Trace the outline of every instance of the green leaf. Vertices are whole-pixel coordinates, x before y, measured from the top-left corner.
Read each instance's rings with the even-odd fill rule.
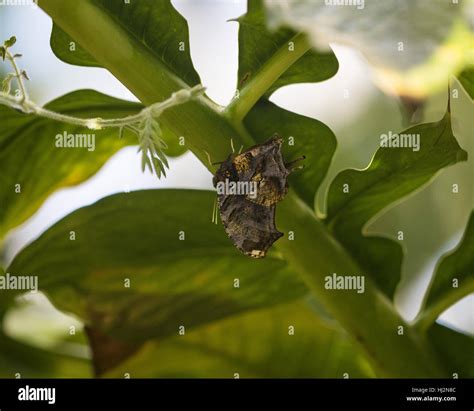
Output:
[[[104,10],[108,16],[125,29],[150,52],[166,66],[170,71],[178,76],[188,84],[192,86],[200,83],[200,78],[193,66],[190,54],[190,48],[187,22],[176,10],[172,5],[170,0],[152,1],[146,1],[118,2],[114,0],[90,0],[91,4]],[[66,63],[82,66],[100,66],[94,57],[87,52],[69,36],[54,24],[51,39],[51,47],[56,56]],[[75,47],[71,49],[71,43],[74,43]],[[123,47],[130,46],[124,43]]]
[[[283,28],[273,32],[267,28],[266,18],[262,0],[248,0],[248,12],[236,20],[239,22],[239,54],[238,89],[240,89],[257,74],[279,49],[285,49],[292,53],[290,46],[291,39],[295,36],[296,32],[287,28]],[[338,62],[333,52],[319,53],[312,50],[307,52],[278,79],[267,92],[267,96],[271,95],[275,90],[288,84],[323,81],[335,75],[338,70]]]
[[[4,106],[0,106],[0,116],[2,120],[2,127],[0,131],[0,162],[3,169],[0,190],[0,202],[3,206],[0,210],[0,234],[4,235],[11,228],[23,222],[35,212],[46,198],[58,188],[77,184],[85,180],[95,173],[111,155],[127,144],[134,144],[131,140],[118,140],[117,130],[109,129],[101,131],[90,130],[31,115],[25,115]],[[141,105],[112,98],[90,90],[83,90],[66,95],[48,104],[46,108],[65,114],[81,117],[96,117],[123,116],[136,113],[141,109]],[[95,150],[91,151],[86,148],[57,148],[56,143],[56,135],[65,134],[95,134]]]
[[[9,48],[13,46],[16,42],[16,38],[17,37],[13,36],[11,37],[7,40],[4,42],[4,46],[5,48]]]
[[[463,70],[458,76],[458,80],[459,80],[463,87],[471,98],[472,99],[474,99],[474,65]]]
[[[242,378],[279,378],[283,377],[292,378],[342,378],[346,372],[350,378],[373,377],[373,373],[365,361],[341,332],[329,327],[318,321],[308,307],[301,303],[293,303],[241,315],[206,326],[200,327],[182,336],[176,336],[149,342],[135,355],[113,370],[108,372],[105,377],[121,378],[126,373],[130,373],[132,378],[171,378],[175,377],[202,378],[234,378],[236,373]],[[294,335],[290,335],[290,326],[294,327]]]
[[[50,45],[53,52],[59,59],[66,63],[78,66],[95,67],[102,67],[93,57],[72,38],[53,22],[52,31],[50,41]]]
[[[97,172],[107,159],[124,146],[137,144],[136,138],[130,134],[127,139],[119,139],[117,129],[92,130],[55,121],[32,115],[25,115],[4,106],[0,106],[0,116],[2,120],[2,127],[0,131],[0,162],[3,168],[0,189],[0,239],[10,229],[23,222],[34,213],[48,196],[58,188],[75,185],[84,181]],[[45,108],[61,113],[84,118],[94,117],[115,118],[137,113],[143,105],[116,99],[88,89],[71,93],[49,103]],[[67,148],[57,147],[58,135],[65,134],[95,135],[95,144],[80,148]],[[171,154],[176,154],[180,149],[176,141],[170,140],[170,146],[174,148]],[[83,141],[87,144],[87,138]]]
[[[451,76],[456,74],[467,64],[472,64],[472,46],[474,39],[472,28],[472,9],[468,2],[431,1],[428,8],[426,0],[394,0],[374,1],[360,2],[349,7],[329,7],[324,0],[300,1],[281,1],[265,0],[269,24],[273,27],[285,26],[304,32],[315,47],[320,50],[327,50],[327,44],[341,44],[355,49],[362,53],[372,67],[373,77],[378,86],[387,93],[420,100],[444,90]],[[402,27],[412,27],[408,31]]]
[[[8,269],[9,273],[34,273],[39,276],[39,286],[60,310],[74,313],[84,320],[87,325],[116,338],[136,342],[151,338],[177,334],[180,325],[190,328],[247,310],[272,305],[302,297],[308,291],[288,269],[284,261],[271,256],[262,261],[251,259],[237,251],[226,236],[222,227],[211,224],[211,212],[215,196],[214,192],[187,190],[149,190],[111,196],[71,214],[46,231],[42,236],[17,255]],[[234,288],[235,279],[240,279],[240,288]],[[75,236],[75,240],[70,240],[71,231]]]
[[[463,238],[457,248],[446,255],[441,259],[437,267],[425,297],[424,308],[420,315],[424,321],[430,322],[435,321],[439,314],[463,297],[474,291],[474,212],[472,212],[465,231]]]
[[[300,163],[305,167],[300,171],[295,171],[289,178],[290,185],[310,207],[314,209],[315,196],[318,188],[325,176],[330,165],[337,143],[333,132],[324,124],[314,119],[285,110],[266,100],[262,99],[257,104],[249,113],[245,119],[245,124],[257,142],[262,143],[276,133],[284,137],[283,153],[286,163],[304,155],[306,159]],[[289,137],[293,138],[294,145],[290,145]]]
[[[362,232],[365,226],[382,211],[395,202],[418,189],[431,180],[440,169],[467,159],[467,153],[460,148],[451,130],[450,114],[448,112],[440,122],[417,125],[401,133],[421,136],[419,152],[409,148],[382,147],[378,149],[368,168],[361,170],[346,170],[339,173],[331,184],[328,195],[328,224],[335,236],[349,251],[365,271],[371,275],[377,284],[391,298],[400,279],[400,270],[403,253],[400,245],[391,239],[373,236],[367,237]],[[350,192],[344,192],[346,187]]]
[[[265,0],[269,23],[275,26],[284,26],[307,32],[315,46],[321,48],[322,44],[335,43],[347,44],[360,50],[370,62],[384,67],[405,70],[428,59],[448,35],[454,23],[462,18],[462,8],[457,4],[441,1],[432,3],[428,9],[424,0],[390,0],[372,2],[365,9],[363,3],[348,7],[329,7],[325,1],[301,1],[285,2]],[[412,30],[404,30],[400,27],[402,23],[409,24]],[[401,52],[397,47],[400,43],[404,45],[411,45]],[[381,21],[385,22],[384,26],[377,25]]]
[[[447,327],[438,324],[434,324],[428,331],[428,336],[436,351],[444,363],[446,370],[450,373],[449,377],[457,376],[457,378],[474,378],[474,337],[457,332]]]
[[[92,130],[55,121],[32,115],[25,115],[4,106],[0,106],[0,116],[2,120],[2,126],[0,130],[0,162],[2,166],[2,177],[0,181],[0,238],[10,229],[23,222],[34,213],[51,193],[60,188],[79,184],[95,174],[112,155],[124,146],[138,144],[136,136],[128,132],[124,133],[127,138],[119,139],[119,129],[111,128],[100,130]],[[118,118],[137,113],[144,107],[140,104],[116,99],[91,90],[80,90],[61,97],[48,104],[45,108],[61,113],[83,118]],[[58,134],[74,134],[95,135],[95,147],[69,148],[57,147]],[[184,150],[170,134],[163,134],[170,148],[166,151],[167,155],[180,155]]]
[[[28,345],[12,339],[0,332],[0,378],[17,378],[18,372],[22,378],[87,378],[91,376],[90,362],[88,360],[67,355],[59,354]]]
[[[12,301],[12,298],[9,298],[4,295],[0,298],[0,328],[1,330],[3,318],[8,308]],[[5,272],[3,268],[1,266],[0,268],[0,276],[4,276]]]
[[[9,94],[11,90],[11,83],[14,77],[15,77],[14,75],[10,73],[11,74],[7,74],[5,78],[3,79],[2,84],[2,92],[6,94]]]

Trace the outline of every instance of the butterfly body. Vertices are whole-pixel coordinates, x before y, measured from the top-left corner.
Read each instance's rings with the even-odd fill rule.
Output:
[[[218,206],[221,218],[226,232],[236,247],[244,253],[255,258],[262,258],[275,241],[279,239],[283,234],[276,229],[275,221],[276,204],[284,198],[288,191],[288,176],[291,171],[284,162],[281,151],[282,139],[276,135],[264,143],[256,145],[239,154],[231,154],[220,166],[213,179],[214,186],[217,188],[225,183],[227,187],[239,185],[246,188],[245,184],[253,189],[246,192],[218,191]]]

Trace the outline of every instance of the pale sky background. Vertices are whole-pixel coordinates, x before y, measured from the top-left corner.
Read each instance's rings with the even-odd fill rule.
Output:
[[[35,215],[20,227],[10,233],[8,240],[9,247],[7,256],[10,260],[16,252],[37,237],[48,227],[77,208],[90,204],[109,194],[146,188],[174,187],[212,189],[211,174],[189,153],[179,158],[170,160],[170,170],[166,179],[158,180],[151,174],[141,174],[140,158],[135,147],[122,148],[94,177],[79,186],[58,191],[49,198]],[[31,93],[38,102],[45,103],[57,97],[78,89],[90,88],[119,98],[135,100],[134,96],[104,69],[78,67],[62,63],[52,53],[49,46],[51,19],[40,10],[29,7],[4,7],[5,13],[0,13],[0,33],[3,40],[14,34],[17,38],[16,50],[24,55],[21,64],[29,72]],[[189,23],[192,59],[209,96],[221,105],[226,105],[231,99],[235,90],[238,52],[237,45],[238,23],[226,21],[245,13],[247,3],[242,0],[176,0],[172,2]],[[333,46],[341,67],[337,75],[323,83],[293,85],[280,90],[271,98],[274,102],[286,108],[322,121],[331,127],[336,134],[364,113],[377,91],[371,80],[370,71],[364,59],[355,51],[344,47]],[[438,250],[426,268],[426,273],[409,290],[409,298],[397,298],[398,308],[408,320],[415,315],[435,263],[442,253],[452,248],[457,242],[461,233],[457,231],[444,247]],[[442,320],[457,328],[474,333],[474,298],[470,295],[443,314]],[[363,167],[372,153],[368,153],[362,164],[350,164],[351,167]],[[344,98],[345,90],[349,91],[350,99]],[[396,106],[394,99],[390,104]]]

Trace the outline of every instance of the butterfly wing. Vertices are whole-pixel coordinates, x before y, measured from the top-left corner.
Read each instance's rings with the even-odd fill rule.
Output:
[[[230,196],[219,196],[218,201],[221,219],[227,234],[233,242],[236,247],[247,255],[256,258],[261,258],[265,256],[268,250],[276,240],[280,238],[283,234],[276,229],[275,222],[275,206],[269,207],[254,203],[248,200],[243,196],[228,195]]]

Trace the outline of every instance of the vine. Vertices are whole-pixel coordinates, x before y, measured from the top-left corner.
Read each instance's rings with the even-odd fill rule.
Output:
[[[81,126],[93,130],[100,130],[106,128],[118,128],[120,139],[123,135],[124,131],[129,130],[138,137],[139,150],[142,154],[142,170],[148,169],[159,177],[167,175],[165,171],[169,166],[165,153],[167,145],[162,138],[162,133],[158,118],[167,109],[190,101],[204,94],[205,88],[201,85],[197,85],[192,88],[176,91],[166,100],[149,105],[136,114],[119,118],[106,119],[98,118],[80,118],[59,113],[46,109],[29,99],[24,80],[29,80],[28,74],[18,66],[16,59],[21,58],[22,54],[12,54],[10,49],[16,42],[16,37],[10,37],[0,48],[0,54],[3,61],[7,60],[11,64],[13,71],[6,76],[2,83],[2,91],[0,95],[0,103],[20,111],[25,114],[32,114],[55,121]],[[16,94],[12,94],[12,83],[15,79],[18,86]]]

